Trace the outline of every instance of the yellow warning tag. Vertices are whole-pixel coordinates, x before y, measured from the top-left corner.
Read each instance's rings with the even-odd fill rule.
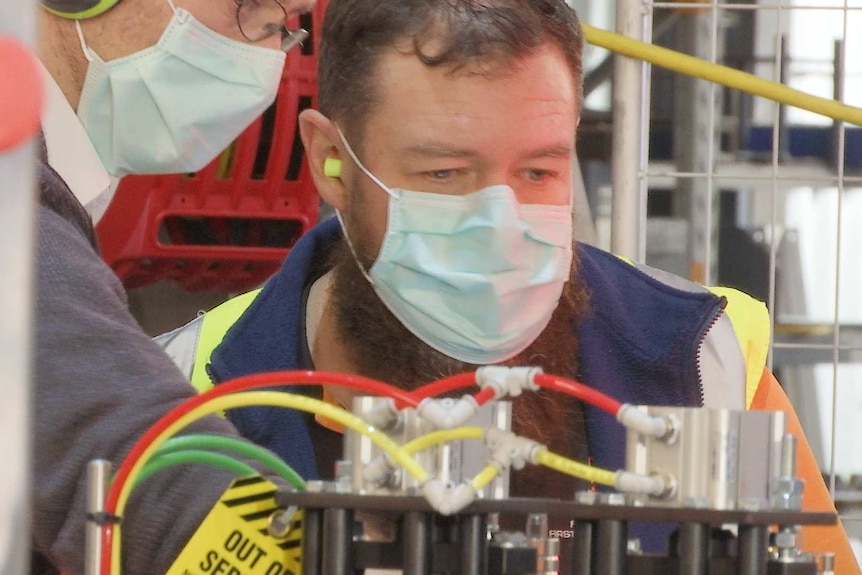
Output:
[[[267,527],[271,515],[281,509],[275,502],[276,485],[259,476],[250,476],[235,480],[206,517],[166,574],[169,575],[299,575],[301,571],[301,510],[291,520],[291,528],[286,537],[278,539],[269,534]]]

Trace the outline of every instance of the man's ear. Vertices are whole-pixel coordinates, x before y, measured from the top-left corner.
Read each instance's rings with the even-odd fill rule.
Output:
[[[316,188],[322,199],[332,207],[343,212],[347,206],[347,189],[340,174],[340,170],[334,169],[339,163],[350,159],[343,156],[341,142],[334,123],[318,111],[311,109],[306,109],[299,114],[300,135],[306,152],[309,165]]]

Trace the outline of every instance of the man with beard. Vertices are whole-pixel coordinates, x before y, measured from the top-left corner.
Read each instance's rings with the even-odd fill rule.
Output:
[[[324,22],[319,63],[320,111],[307,110],[300,117],[301,134],[318,191],[339,216],[315,227],[294,247],[282,270],[259,292],[237,298],[160,339],[197,385],[206,386],[246,374],[295,369],[314,369],[363,375],[410,389],[436,379],[487,364],[536,365],[550,373],[575,378],[627,403],[787,410],[794,433],[803,437],[791,407],[765,365],[769,323],[764,306],[731,289],[717,294],[666,273],[632,265],[597,249],[573,243],[571,201],[573,155],[581,102],[581,33],[576,14],[561,0],[331,0]],[[514,401],[514,431],[545,443],[550,450],[611,470],[624,466],[624,431],[613,418],[573,400],[536,392]],[[331,477],[333,461],[341,455],[341,437],[331,424],[294,411],[271,408],[243,408],[227,414],[243,435],[277,452],[306,477]],[[572,498],[576,482],[531,469],[512,474],[512,495]],[[804,438],[800,459],[807,482],[806,509],[834,509]],[[844,570],[855,564],[841,526],[809,531],[807,548],[839,551]],[[669,531],[636,526],[629,532],[649,550],[662,549]],[[323,398],[349,407],[350,391],[328,386]]]

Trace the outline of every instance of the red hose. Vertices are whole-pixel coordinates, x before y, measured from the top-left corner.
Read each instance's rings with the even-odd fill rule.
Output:
[[[489,401],[495,398],[495,390],[489,386],[476,393],[473,397],[479,406],[483,406]]]
[[[542,373],[535,375],[534,381],[537,385],[552,390],[570,395],[610,413],[615,416],[622,404],[618,401],[581,383],[564,378]],[[425,385],[414,390],[411,394],[418,401],[431,397],[436,397],[455,390],[476,385],[476,372],[464,372]],[[491,387],[487,387],[472,396],[479,406],[483,405],[495,397],[495,393]],[[395,402],[396,409],[402,409],[410,406],[397,398]]]
[[[388,396],[410,407],[417,407],[419,402],[409,393],[386,383],[363,377],[340,373],[319,371],[282,371],[258,374],[241,377],[222,383],[203,393],[185,401],[171,410],[150,427],[132,448],[119,467],[106,497],[105,512],[114,516],[120,493],[129,476],[131,470],[143,453],[166,428],[191,411],[215,398],[241,391],[287,384],[332,384],[361,390],[372,394]],[[111,547],[113,531],[111,525],[102,527],[102,570],[105,575],[111,575]]]
[[[471,371],[458,374],[441,379],[422,386],[412,391],[410,395],[420,402],[424,399],[431,397],[436,397],[449,392],[476,385],[476,371]],[[409,406],[396,399],[395,406],[399,410]]]
[[[544,388],[564,393],[575,397],[587,403],[595,406],[615,416],[622,405],[622,403],[596,390],[576,381],[548,374],[540,373],[534,377],[535,383]]]
[[[144,452],[165,429],[192,410],[218,397],[241,391],[287,384],[333,384],[393,398],[397,408],[410,407],[416,408],[421,400],[476,384],[475,372],[467,372],[442,379],[418,388],[410,393],[380,381],[342,373],[315,371],[283,371],[245,376],[219,384],[206,392],[185,401],[160,418],[137,442],[121,464],[106,497],[105,512],[114,516],[120,493],[133,467]],[[544,388],[568,394],[616,416],[622,404],[606,395],[575,381],[539,372],[534,379],[535,383]],[[113,525],[102,526],[102,570],[104,575],[111,575]],[[481,406],[494,397],[494,390],[489,387],[475,393],[474,398]]]

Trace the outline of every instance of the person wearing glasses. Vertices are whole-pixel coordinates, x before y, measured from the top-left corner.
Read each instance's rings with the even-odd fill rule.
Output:
[[[41,0],[37,54],[44,68],[46,100],[38,165],[40,192],[37,220],[38,245],[36,257],[32,424],[31,573],[79,575],[85,571],[86,464],[97,457],[111,461],[116,469],[134,443],[168,410],[196,393],[165,353],[141,330],[129,312],[122,285],[98,255],[92,222],[103,209],[114,179],[130,174],[195,172],[214,158],[275,100],[287,52],[304,39],[304,31],[285,28],[290,18],[313,8],[313,0]],[[159,473],[137,489],[123,518],[123,573],[134,575],[165,573],[232,479],[228,472],[197,465]],[[237,436],[233,427],[218,416],[197,423],[195,431]]]
[[[582,102],[582,32],[576,15],[564,0],[329,0],[318,50],[319,108],[302,111],[298,123],[316,190],[338,215],[310,229],[291,250],[281,270],[259,291],[238,297],[160,339],[170,352],[173,340],[182,344],[172,355],[201,389],[250,374],[290,369],[313,369],[372,377],[409,390],[439,378],[491,364],[537,366],[632,404],[784,411],[799,446],[798,473],[805,481],[805,510],[835,510],[791,405],[766,364],[770,321],[765,305],[736,290],[704,287],[577,242],[572,217],[572,162]],[[625,431],[613,417],[573,399],[539,392],[520,395],[512,404],[512,429],[549,447],[550,451],[609,470],[625,466]],[[242,434],[274,451],[307,478],[332,479],[343,441],[335,424],[294,410],[248,407],[226,413]],[[511,496],[569,499],[585,484],[529,465],[510,476]],[[835,573],[860,573],[842,525],[803,528],[803,549],[836,552]],[[627,533],[646,552],[666,552],[675,525],[632,522]],[[574,571],[575,545],[564,537],[558,559],[562,575]],[[322,398],[350,407],[353,391],[333,385],[323,389]],[[565,534],[576,517],[550,517],[550,529]]]

